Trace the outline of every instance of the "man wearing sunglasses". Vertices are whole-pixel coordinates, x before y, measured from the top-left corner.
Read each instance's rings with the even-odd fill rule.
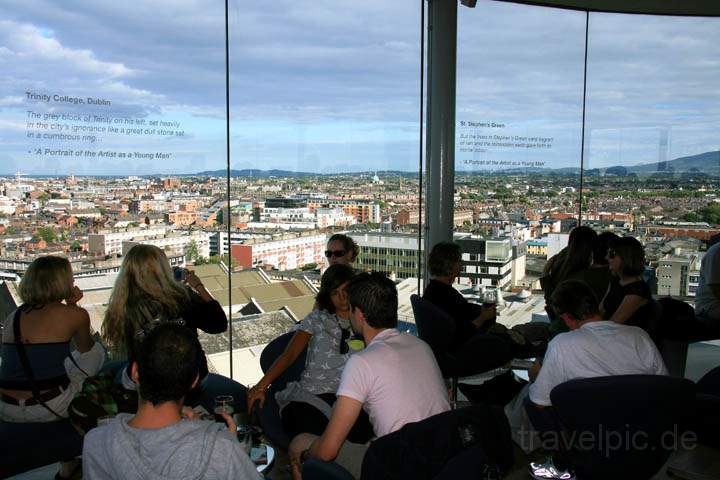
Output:
[[[447,390],[432,351],[427,344],[412,335],[396,330],[398,304],[397,291],[394,283],[381,273],[363,273],[352,279],[346,288],[352,313],[351,320],[353,330],[364,338],[367,348],[353,355],[345,366],[337,393],[337,399],[328,425],[322,436],[300,435],[290,444],[290,457],[295,479],[300,475],[301,463],[308,458],[316,458],[326,461],[336,460],[359,479],[360,465],[367,447],[344,442],[362,409],[368,413],[376,436],[380,437],[398,430],[408,423],[419,421],[450,409]]]

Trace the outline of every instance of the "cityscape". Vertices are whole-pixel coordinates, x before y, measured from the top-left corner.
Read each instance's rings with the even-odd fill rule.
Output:
[[[39,255],[57,254],[69,257],[78,277],[117,272],[124,253],[136,243],[149,243],[164,249],[175,264],[220,264],[233,270],[260,269],[276,277],[311,275],[324,265],[325,240],[334,232],[348,232],[362,246],[357,268],[383,271],[397,280],[418,276],[418,229],[425,222],[419,203],[417,174],[394,172],[372,172],[327,176],[293,175],[284,171],[285,176],[261,175],[231,177],[229,211],[225,176],[31,177],[18,174],[3,178],[0,200],[0,275],[7,280],[18,280],[29,263]],[[692,299],[706,239],[720,232],[719,180],[699,172],[668,172],[639,176],[625,172],[585,172],[582,189],[582,222],[596,229],[634,235],[645,245],[649,270],[657,281],[656,294]],[[516,261],[506,275],[477,270],[463,276],[466,284],[510,289],[535,289],[545,260],[565,246],[568,232],[576,225],[580,207],[580,178],[578,174],[499,173],[467,174],[459,171],[456,177],[454,222],[456,237],[482,241],[505,241],[509,256]]]

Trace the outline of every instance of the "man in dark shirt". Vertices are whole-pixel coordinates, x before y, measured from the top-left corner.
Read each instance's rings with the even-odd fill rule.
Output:
[[[455,334],[450,344],[449,351],[454,353],[473,336],[480,332],[486,332],[488,327],[495,322],[496,312],[494,304],[485,307],[468,302],[452,285],[460,273],[461,251],[458,244],[451,242],[440,242],[433,247],[428,260],[428,268],[433,278],[428,282],[422,297],[443,310],[455,320]]]

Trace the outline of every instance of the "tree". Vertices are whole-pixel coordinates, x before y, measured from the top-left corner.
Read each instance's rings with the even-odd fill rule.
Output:
[[[43,239],[47,243],[54,243],[57,239],[57,235],[53,227],[47,226],[49,227],[40,227],[33,236],[33,240]]]
[[[699,215],[695,212],[689,212],[684,215],[684,220],[692,222],[696,222],[700,221],[700,219]]]
[[[76,240],[71,244],[70,249],[72,251],[77,252],[82,250],[82,246],[79,240]]]
[[[702,208],[697,212],[702,219],[704,221],[711,224],[720,224],[720,204],[714,203]]]
[[[188,260],[195,261],[200,257],[198,249],[197,244],[195,240],[191,240],[188,245],[186,249],[186,256]]]

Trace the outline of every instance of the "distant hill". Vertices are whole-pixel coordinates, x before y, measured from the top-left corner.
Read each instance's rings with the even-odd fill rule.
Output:
[[[247,169],[237,170],[231,169],[231,177],[253,177],[258,178],[281,177],[311,177],[332,176],[375,175],[376,172],[378,177],[393,176],[416,177],[418,172],[408,172],[391,170],[385,171],[366,171],[335,173],[322,173],[302,172],[272,169],[274,170]],[[220,170],[206,171],[190,174],[184,174],[179,176],[207,176],[211,177],[226,176],[228,170],[222,169]]]
[[[641,175],[647,175],[655,173],[689,173],[696,172],[705,174],[716,175],[720,175],[720,152],[714,151],[690,156],[682,157],[664,162],[658,162],[626,167],[628,173],[635,173]]]

